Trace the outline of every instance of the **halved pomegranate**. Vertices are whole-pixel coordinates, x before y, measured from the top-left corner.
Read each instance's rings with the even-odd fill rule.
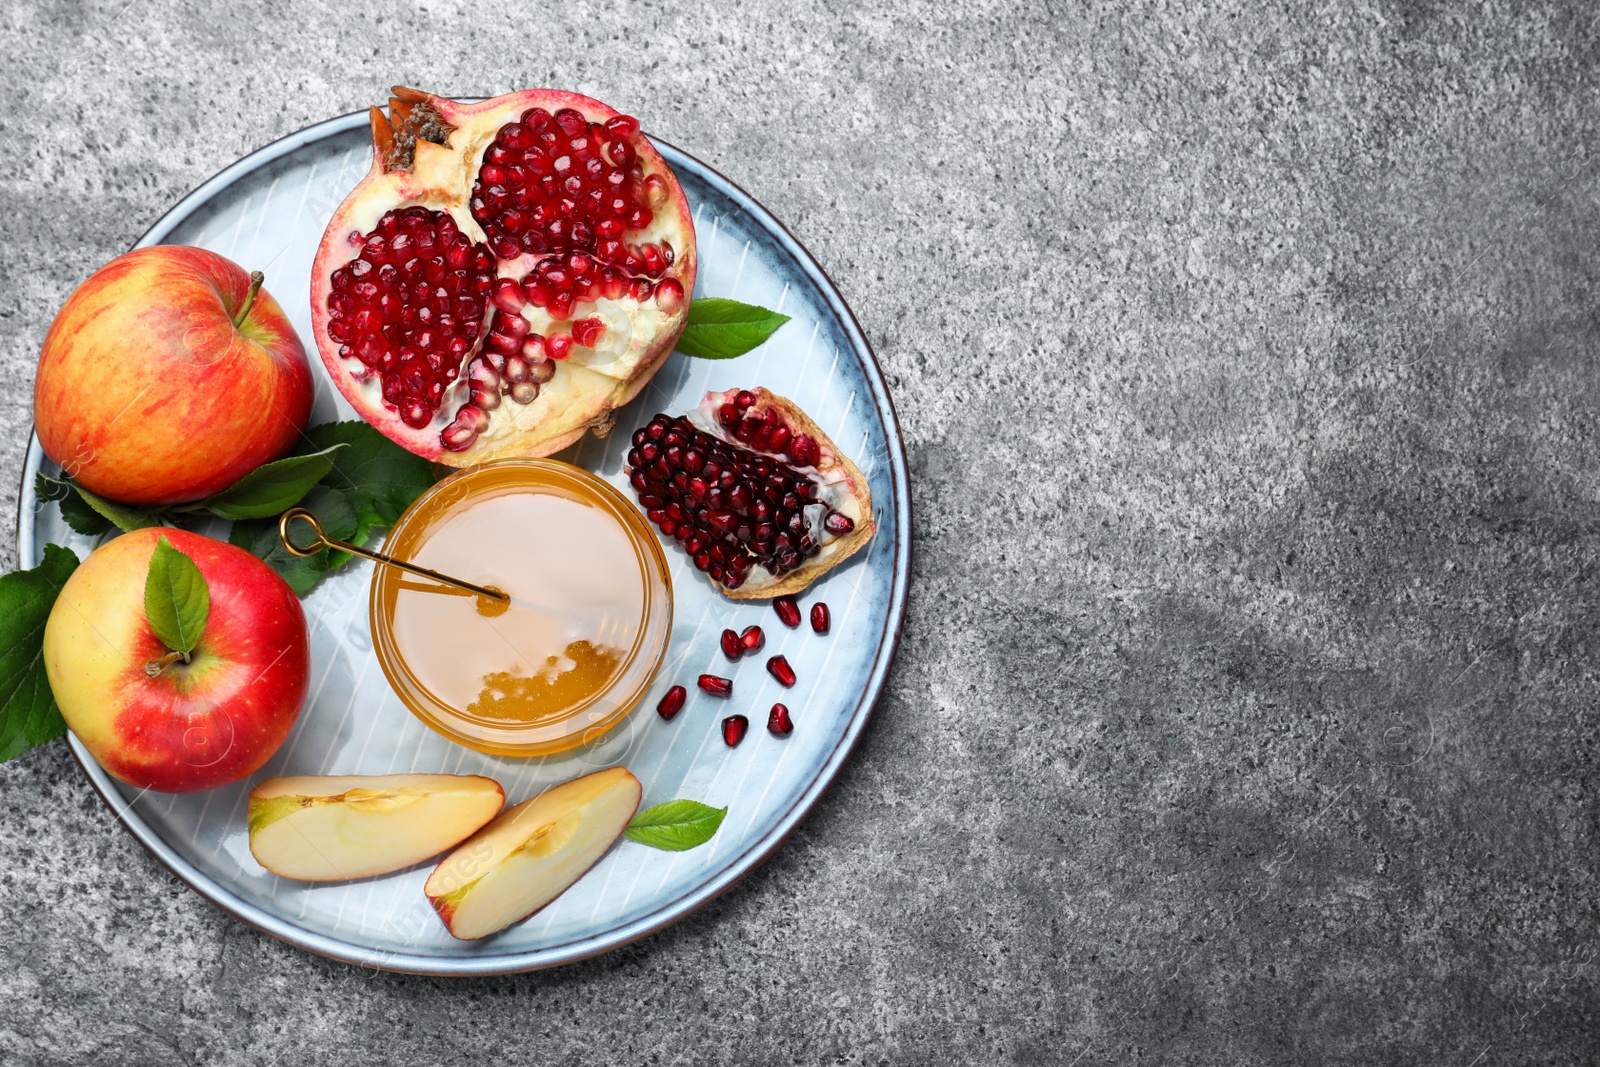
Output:
[[[578,440],[586,430],[609,431],[613,410],[636,396],[670,352],[685,323],[696,270],[695,234],[689,208],[676,178],[634,120],[586,96],[551,90],[530,90],[467,104],[396,86],[387,111],[371,109],[375,157],[370,171],[333,215],[313,266],[311,296],[316,344],[333,382],[364,418],[413,453],[456,467],[502,458],[547,456]]]
[[[708,574],[728,598],[745,599],[791,596],[865,546],[875,530],[870,493],[862,473],[804,413],[790,401],[761,388],[707,393],[698,408],[682,418],[659,414],[634,434],[628,458],[631,482],[650,521],[685,547],[697,568]]]

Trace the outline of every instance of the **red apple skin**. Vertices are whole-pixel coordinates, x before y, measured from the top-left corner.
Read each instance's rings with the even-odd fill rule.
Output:
[[[304,614],[295,593],[271,568],[241,548],[179,529],[151,528],[121,535],[93,552],[68,579],[47,622],[42,650],[51,687],[66,722],[99,763],[116,778],[136,787],[171,793],[193,792],[228,784],[254,773],[280,747],[298,718],[308,691],[309,652]],[[189,664],[173,663],[152,679],[144,667],[168,651],[149,626],[144,607],[144,587],[150,559],[161,536],[194,561],[210,588],[210,614]]]
[[[98,270],[72,294],[57,315],[44,341],[34,387],[35,426],[44,451],[87,489],[115,500],[143,506],[195,501],[227,487],[258,466],[287,452],[309,417],[314,387],[304,348],[278,303],[263,288],[238,329],[231,320],[248,294],[249,276],[242,267],[205,249],[183,246],[156,246],[125,253]]]

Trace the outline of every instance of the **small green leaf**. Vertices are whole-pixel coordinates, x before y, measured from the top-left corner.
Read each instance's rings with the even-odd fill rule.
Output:
[[[346,446],[341,443],[308,455],[293,455],[258,467],[228,488],[203,501],[201,506],[226,519],[249,519],[275,516],[299,503],[309,490],[328,474],[334,464],[334,453]]]
[[[410,504],[436,481],[430,462],[399,447],[364,421],[323,424],[308,428],[302,436],[309,447],[324,450],[340,444],[347,446],[335,455],[333,468],[322,480],[322,484],[344,493],[354,508],[362,528],[385,527],[393,524]]]
[[[711,359],[728,359],[742,355],[763,343],[773,332],[790,320],[788,316],[760,307],[722,298],[702,298],[691,302],[686,326],[676,345],[677,350],[692,357]]]
[[[636,814],[623,832],[629,839],[661,850],[680,851],[691,849],[709,840],[717,831],[728,810],[726,807],[717,809],[693,800],[678,799],[659,804]]]
[[[163,536],[159,540],[151,559],[145,585],[145,606],[147,619],[153,632],[169,649],[183,654],[186,662],[197,643],[207,620],[210,605],[209,590],[205,579],[190,557],[178,550]]]
[[[35,480],[35,494],[43,501],[57,501],[63,521],[74,531],[85,536],[96,537],[114,528],[109,520],[89,506],[85,500],[76,492],[70,480],[53,478],[38,471]]]
[[[0,761],[8,760],[65,732],[66,726],[55,703],[44,666],[42,645],[45,624],[64,584],[79,562],[73,551],[47,543],[40,565],[30,570],[13,572],[0,577]]]
[[[60,501],[64,520],[77,532],[92,536],[102,533],[114,526],[124,532],[160,525],[160,512],[155,509],[146,509],[114,502],[97,495],[67,478],[51,478],[41,473],[36,475],[35,490],[42,498]],[[75,502],[71,499],[74,495],[79,499]]]
[[[124,533],[160,525],[159,516],[152,510],[117,503],[96,495],[76,483],[72,483],[74,490],[91,509],[106,519]]]
[[[309,593],[326,573],[350,559],[348,553],[330,553],[326,548],[308,557],[295,556],[284,549],[279,539],[277,517],[233,522],[229,542],[250,552],[275,569],[300,597]],[[325,530],[332,537],[359,545],[364,544],[369,531],[361,529],[358,517],[345,495],[322,484],[312,488],[299,503],[317,515]]]

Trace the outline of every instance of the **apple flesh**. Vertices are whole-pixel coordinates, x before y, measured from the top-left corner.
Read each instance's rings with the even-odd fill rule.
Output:
[[[304,776],[267,778],[250,792],[248,812],[250,850],[262,867],[277,875],[301,881],[322,882],[371,877],[407,868],[460,843],[500,812],[505,794],[493,779],[475,775],[405,774],[381,776]]]
[[[69,475],[92,492],[133,505],[159,505],[199,500],[232,484],[258,466],[282,455],[293,445],[309,416],[314,386],[303,346],[278,303],[263,289],[250,299],[251,278],[241,266],[206,250],[182,246],[156,246],[123,254],[95,272],[65,301],[45,338],[35,380],[33,417],[42,448]],[[248,301],[249,309],[237,327],[233,320]]]
[[[569,781],[508,809],[441,861],[426,882],[425,893],[451,935],[464,941],[485,937],[532,916],[571,886],[603,856],[622,833],[637,810],[643,792],[639,781],[624,768],[615,767]]]
[[[91,553],[65,583],[44,629],[43,657],[52,692],[66,722],[97,761],[113,776],[135,787],[178,793],[207,789],[236,781],[256,771],[282,744],[299,715],[307,694],[310,658],[305,620],[299,599],[279,575],[255,556],[234,546],[179,529],[151,528],[120,535]],[[152,678],[146,669],[169,652],[152,630],[145,614],[144,590],[151,557],[162,536],[195,563],[210,589],[210,613],[188,663],[172,662]]]

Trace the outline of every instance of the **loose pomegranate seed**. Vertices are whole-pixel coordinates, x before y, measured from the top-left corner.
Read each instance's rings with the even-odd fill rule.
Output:
[[[773,606],[775,611],[784,625],[790,628],[797,628],[801,621],[801,616],[795,596],[780,596],[773,601]]]
[[[669,721],[681,711],[686,701],[686,689],[680,685],[675,685],[670,688],[658,704],[657,710],[662,719]]]
[[[749,723],[747,717],[741,714],[735,714],[722,720],[722,735],[727,746],[731,748],[739,745],[746,735]]]
[[[726,657],[731,661],[736,661],[743,655],[745,648],[740,639],[739,635],[732,629],[726,629],[722,632],[720,640],[721,647]]]
[[[770,710],[767,725],[767,730],[775,736],[788,737],[793,731],[793,724],[787,707],[782,703],[775,703]]]
[[[711,695],[723,698],[729,697],[731,693],[731,679],[709,674],[701,674],[698,679],[699,688]]]
[[[744,630],[739,637],[744,650],[748,653],[754,653],[759,651],[764,647],[765,641],[764,634],[760,626],[752,625]]]
[[[810,620],[813,631],[818,634],[825,634],[829,632],[831,619],[828,606],[823,602],[819,601],[813,605],[810,611]]]
[[[777,655],[767,660],[767,670],[783,687],[791,687],[795,684],[796,676],[791,666],[783,655]]]

